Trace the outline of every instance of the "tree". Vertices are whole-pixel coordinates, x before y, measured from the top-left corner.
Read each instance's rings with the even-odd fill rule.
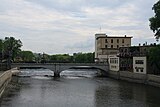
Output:
[[[159,40],[160,36],[160,0],[158,2],[153,5],[152,10],[154,10],[155,16],[154,16],[149,19],[150,23],[150,29],[155,33],[154,37],[155,35],[157,42]]]
[[[9,55],[12,59],[14,62],[14,59],[18,54],[21,50],[20,47],[21,49],[22,43],[19,39],[17,40],[13,37],[5,37],[3,44],[3,50],[5,54],[9,54]]]
[[[94,61],[94,53],[76,53],[74,55],[73,54],[74,62],[79,63],[93,63]]]
[[[151,67],[154,74],[160,74],[160,65],[159,67],[160,63],[160,45],[159,45],[155,47],[154,47],[149,50],[149,59],[148,57],[150,67]]]
[[[0,58],[2,62],[3,52],[2,54],[3,48],[3,41],[4,40],[0,39]]]
[[[33,62],[34,58],[34,54],[30,51],[21,51],[19,54],[20,58],[21,57],[24,62]]]
[[[3,48],[3,41],[4,40],[0,39],[0,54],[2,52]]]
[[[58,54],[56,55],[51,55],[50,57],[50,61],[53,62],[73,62],[71,60],[71,56],[68,54]]]

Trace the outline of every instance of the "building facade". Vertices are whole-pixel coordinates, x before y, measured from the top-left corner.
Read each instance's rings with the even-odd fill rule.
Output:
[[[151,45],[146,45],[146,44],[142,46],[138,46],[124,47],[120,47],[119,49],[119,53],[117,55],[119,58],[120,65],[119,66],[120,71],[128,71],[138,73],[152,73],[152,71],[150,67],[145,65],[148,65],[149,65],[150,62],[147,61],[148,54],[151,48],[155,47],[156,45],[157,44]],[[138,58],[142,61],[137,62],[136,60],[138,60]],[[148,68],[145,69],[145,66]],[[147,69],[148,69],[147,71],[145,70]],[[142,64],[137,64],[140,63]]]
[[[133,72],[136,73],[147,74],[147,57],[145,56],[143,57],[133,57]]]
[[[108,36],[105,34],[95,34],[95,61],[104,62],[108,61],[108,56],[111,55],[115,55],[119,52],[119,48],[122,47],[130,47],[131,45],[131,38],[133,38],[125,35],[126,36]]]
[[[119,71],[119,57],[116,56],[118,55],[109,55],[108,58],[109,66],[109,70],[114,71]]]

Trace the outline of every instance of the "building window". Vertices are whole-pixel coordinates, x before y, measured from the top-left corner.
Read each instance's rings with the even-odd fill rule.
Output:
[[[135,64],[144,64],[144,61],[142,60],[135,60]]]
[[[113,48],[113,45],[111,45],[111,48]]]
[[[124,43],[124,39],[122,39],[122,43]]]
[[[105,39],[105,43],[108,43],[107,39]]]
[[[119,45],[117,45],[117,48],[119,48]]]
[[[136,72],[139,72],[139,69],[136,69]]]
[[[111,43],[113,43],[113,39],[111,39]]]
[[[119,43],[119,39],[117,39],[117,43]]]
[[[143,72],[143,69],[141,69],[141,72]]]
[[[105,45],[105,48],[108,48],[108,45]]]
[[[118,59],[116,58],[110,58],[110,63],[114,64],[118,64]]]
[[[116,68],[116,66],[111,66],[111,68]]]
[[[123,52],[123,49],[121,47],[120,52]]]

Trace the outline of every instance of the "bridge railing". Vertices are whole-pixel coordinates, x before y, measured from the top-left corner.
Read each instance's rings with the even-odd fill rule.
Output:
[[[12,63],[13,66],[14,64],[17,65],[27,64],[25,65],[29,64],[28,65],[32,64],[37,65],[35,64],[40,65],[47,65],[58,64],[56,65],[61,64],[61,65],[64,64],[74,65],[72,64],[76,65],[80,65],[81,64],[86,65],[90,65],[94,64],[95,66],[95,64],[100,65],[108,65],[108,63]]]

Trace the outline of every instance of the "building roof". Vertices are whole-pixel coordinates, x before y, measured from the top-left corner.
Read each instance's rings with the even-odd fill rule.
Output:
[[[125,36],[127,35],[123,36],[109,36],[105,35],[107,36],[99,36],[95,39],[104,38],[134,38],[131,36]],[[101,35],[100,33],[99,35]]]
[[[146,47],[155,47],[160,45],[152,44],[150,45],[146,45],[134,46],[128,46],[130,47],[126,46],[120,47],[118,48],[133,48]]]

